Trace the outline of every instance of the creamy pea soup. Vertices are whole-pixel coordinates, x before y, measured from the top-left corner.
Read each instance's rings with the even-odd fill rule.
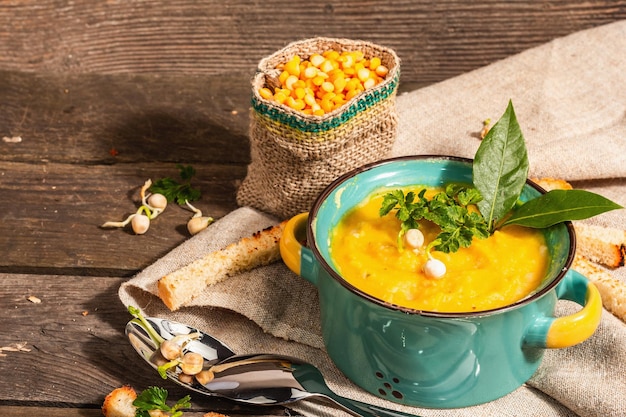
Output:
[[[384,196],[389,190],[383,190],[374,194],[368,199],[347,213],[331,233],[330,253],[338,272],[349,282],[363,292],[390,303],[419,310],[443,312],[471,312],[491,309],[511,304],[525,297],[539,286],[545,275],[548,265],[548,251],[542,231],[518,226],[505,226],[486,239],[474,238],[470,246],[448,254],[432,250],[431,255],[445,263],[447,271],[442,278],[431,278],[424,274],[423,267],[428,258],[424,248],[440,231],[439,226],[424,220],[419,225],[425,237],[425,245],[420,249],[405,248],[399,251],[397,238],[401,223],[392,212],[380,218],[379,212]],[[426,199],[442,190],[419,186],[404,189],[405,193],[412,190],[417,194],[423,187],[428,189]]]

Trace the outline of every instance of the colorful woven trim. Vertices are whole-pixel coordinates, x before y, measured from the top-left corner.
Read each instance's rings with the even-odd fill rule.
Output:
[[[366,92],[360,97],[337,115],[327,119],[316,121],[313,116],[289,114],[279,107],[278,104],[271,106],[267,104],[267,100],[262,99],[255,94],[252,95],[251,103],[254,110],[264,116],[276,122],[300,131],[314,133],[325,132],[336,128],[347,122],[360,113],[383,101],[392,95],[396,91],[399,81],[400,71],[398,70],[393,78],[383,85]]]

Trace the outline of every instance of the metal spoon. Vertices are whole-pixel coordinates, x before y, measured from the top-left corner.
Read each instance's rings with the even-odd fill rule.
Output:
[[[200,333],[200,338],[186,344],[184,350],[200,353],[205,359],[204,368],[212,372],[212,378],[203,385],[196,380],[186,382],[179,380],[180,367],[170,368],[167,372],[167,377],[178,384],[201,394],[220,397],[248,404],[269,405],[282,405],[308,398],[320,398],[331,402],[353,415],[367,417],[417,417],[412,415],[380,407],[339,396],[328,388],[320,371],[312,365],[301,360],[287,356],[268,354],[236,355],[220,341],[207,334],[180,323],[156,318],[145,319],[161,338],[168,340],[179,334]],[[163,361],[159,351],[159,342],[155,340],[143,323],[135,318],[126,325],[126,333],[132,345],[141,356],[156,369]]]

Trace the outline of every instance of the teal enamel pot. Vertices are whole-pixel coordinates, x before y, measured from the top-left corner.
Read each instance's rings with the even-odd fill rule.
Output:
[[[280,243],[283,260],[290,269],[316,286],[319,293],[323,336],[327,352],[336,365],[351,381],[373,394],[398,403],[431,408],[458,408],[488,402],[512,392],[528,380],[538,368],[546,348],[565,348],[582,342],[593,334],[600,321],[602,306],[598,290],[584,277],[570,268],[575,249],[575,237],[571,223],[562,223],[544,230],[550,255],[549,270],[539,287],[524,299],[513,304],[487,311],[462,313],[446,313],[414,310],[387,303],[355,288],[338,273],[329,254],[330,233],[346,213],[381,187],[399,187],[411,185],[440,186],[450,182],[472,183],[472,160],[437,156],[413,156],[390,159],[363,166],[337,179],[320,194],[309,212],[289,219]],[[579,304],[581,308],[571,316],[554,317],[555,306],[559,299],[567,299]],[[545,191],[528,180],[522,194],[522,200],[533,198]]]

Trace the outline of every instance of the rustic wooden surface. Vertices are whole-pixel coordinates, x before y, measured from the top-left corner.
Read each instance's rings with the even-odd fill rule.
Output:
[[[248,138],[249,81],[258,60],[289,42],[317,35],[369,40],[394,48],[402,59],[401,92],[426,86],[496,61],[559,36],[626,18],[626,1],[400,1],[330,1],[319,3],[270,0],[253,4],[243,1],[109,1],[105,2],[47,0],[35,2],[9,1],[0,2],[0,137],[19,137],[22,141],[1,140],[0,151],[0,348],[24,342],[28,351],[6,353],[0,360],[0,415],[97,416],[104,396],[118,385],[130,384],[139,390],[161,382],[148,367],[140,362],[122,333],[128,316],[117,297],[118,285],[188,238],[184,225],[191,213],[177,206],[156,220],[147,235],[135,236],[124,230],[104,230],[97,227],[106,220],[121,220],[136,209],[139,189],[146,179],[177,175],[176,164],[190,164],[198,171],[193,183],[204,194],[197,206],[217,219],[236,208],[235,192],[246,171],[249,155]],[[224,401],[194,397],[193,417],[211,409],[237,415],[291,415],[281,407],[261,408],[244,407]],[[174,385],[164,382],[173,397],[187,394]],[[42,303],[29,302],[28,296],[37,296]]]

